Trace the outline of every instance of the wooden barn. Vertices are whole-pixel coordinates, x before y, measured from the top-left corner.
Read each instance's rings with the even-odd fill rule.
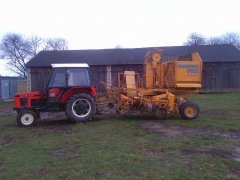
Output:
[[[101,81],[106,82],[115,86],[117,85],[117,74],[126,70],[133,70],[143,75],[143,68],[144,56],[150,48],[134,48],[132,49],[110,49],[88,50],[75,50],[53,51],[42,51],[27,63],[28,69],[28,90],[38,90],[43,88],[47,83],[51,73],[51,64],[56,63],[88,63],[90,66],[90,70],[93,86],[94,84],[99,92],[104,92],[100,84]],[[196,47],[184,46],[158,47],[163,50],[163,57],[172,57],[189,54],[198,51],[203,61],[203,85],[202,92],[225,92],[240,91],[240,51],[232,45],[201,45]]]

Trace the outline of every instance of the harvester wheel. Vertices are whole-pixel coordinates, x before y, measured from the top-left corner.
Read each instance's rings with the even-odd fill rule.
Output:
[[[116,112],[119,114],[124,115],[128,113],[130,109],[130,105],[128,101],[124,100],[120,101],[119,101],[116,107]]]
[[[198,117],[200,110],[197,104],[194,103],[190,101],[185,101],[187,102],[182,103],[179,108],[179,113],[183,120],[184,119],[189,120],[196,119]]]
[[[19,112],[17,116],[17,124],[21,127],[29,127],[35,125],[37,121],[37,117],[38,117],[36,113],[37,112],[35,112],[32,110],[23,110],[19,111]]]
[[[66,114],[69,119],[74,122],[83,122],[91,120],[96,113],[96,103],[94,99],[91,95],[83,93],[78,93],[80,94],[76,94],[69,98],[69,99],[66,106]]]

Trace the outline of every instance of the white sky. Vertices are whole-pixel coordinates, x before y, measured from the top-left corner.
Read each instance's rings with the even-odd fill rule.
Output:
[[[63,37],[69,41],[69,49],[84,49],[113,48],[118,44],[122,47],[126,48],[156,46],[162,46],[181,45],[190,33],[197,32],[207,36],[215,36],[223,34],[227,32],[240,32],[240,0],[69,0],[65,1],[61,0],[43,0],[39,1],[29,0],[0,0],[0,39],[6,32],[14,32],[23,34],[27,36],[35,35],[46,38],[51,37]],[[3,74],[2,64],[1,62],[0,74]]]

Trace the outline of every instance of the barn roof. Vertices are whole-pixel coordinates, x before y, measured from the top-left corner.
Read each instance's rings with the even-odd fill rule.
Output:
[[[149,48],[115,49],[105,49],[83,50],[73,50],[51,51],[42,51],[39,53],[27,63],[27,67],[45,67],[50,66],[54,63],[87,63],[91,66],[92,65],[106,65],[139,64],[143,64],[144,56],[148,50],[153,48],[147,47]],[[191,46],[176,46],[160,47],[163,51],[163,56],[176,56],[188,54],[198,51],[200,55],[204,62],[240,62],[240,51],[232,45],[200,45],[195,47]]]

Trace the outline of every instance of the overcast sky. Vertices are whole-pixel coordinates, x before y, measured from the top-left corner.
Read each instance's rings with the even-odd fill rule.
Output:
[[[35,35],[46,38],[53,37],[62,37],[68,40],[69,44],[69,49],[85,49],[114,48],[117,44],[124,48],[159,46],[168,46],[181,45],[190,33],[197,32],[209,37],[223,34],[227,32],[240,32],[240,0],[117,0],[69,0],[65,1],[59,0],[43,0],[39,1],[29,0],[0,0],[0,38],[7,32],[21,33],[27,36]],[[1,66],[0,71],[1,76],[6,73]]]

